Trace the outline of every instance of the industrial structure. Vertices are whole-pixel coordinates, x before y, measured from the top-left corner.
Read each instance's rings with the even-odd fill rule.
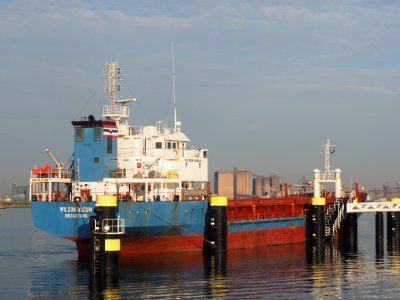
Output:
[[[18,185],[15,183],[12,184],[12,188],[11,197],[12,201],[26,201],[28,198],[28,185]]]
[[[215,172],[214,177],[215,188],[214,192],[219,195],[223,195],[230,199],[235,199],[257,197],[274,197],[281,196],[282,192],[282,187],[279,176],[275,174],[268,176],[262,176],[253,174],[251,171],[245,170],[239,170],[235,168],[233,171],[219,171]]]

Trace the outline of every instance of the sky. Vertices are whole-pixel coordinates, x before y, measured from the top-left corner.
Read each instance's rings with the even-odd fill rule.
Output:
[[[130,124],[147,125],[165,119],[172,127],[172,42],[174,46],[177,116],[193,147],[208,148],[210,177],[217,170],[247,169],[258,175],[280,174],[282,182],[295,183],[305,178],[312,179],[314,168],[325,169],[320,147],[328,138],[337,148],[331,159],[332,168],[341,168],[343,185],[356,181],[370,189],[386,184],[395,185],[400,179],[400,144],[399,133],[400,91],[400,5],[399,1],[301,1],[236,0],[228,1],[79,1],[16,0],[0,2],[0,124],[3,136],[0,153],[0,195],[11,194],[11,183],[28,184],[30,169],[52,163],[44,150],[48,147],[60,161],[66,162],[72,154],[73,146],[71,121],[97,113],[105,102],[104,89],[104,65],[113,58],[117,59],[122,69],[121,97],[135,97],[139,100],[131,107]]]

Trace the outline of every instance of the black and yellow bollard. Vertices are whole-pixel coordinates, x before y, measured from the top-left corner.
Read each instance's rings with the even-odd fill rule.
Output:
[[[96,215],[90,218],[91,225],[90,240],[90,265],[91,281],[94,287],[102,289],[117,286],[119,281],[120,265],[120,237],[124,232],[124,224],[123,220],[117,218],[118,207],[117,198],[116,196],[97,196],[96,202],[95,213]]]
[[[387,243],[388,247],[398,250],[400,247],[400,212],[387,212]],[[391,202],[396,203],[400,203],[400,198],[392,198]]]
[[[325,243],[325,198],[317,197],[313,197],[312,200],[312,212],[313,210],[312,219],[312,230],[315,243],[315,245],[324,245]]]
[[[312,262],[313,264],[313,244],[314,246],[313,238],[314,240],[313,233],[313,225],[312,227],[314,217],[313,216],[313,210],[310,204],[306,212],[306,254],[307,262],[311,264]]]
[[[313,238],[315,247],[315,258],[317,263],[323,262],[325,257],[325,245],[326,241],[325,226],[326,226],[325,221],[325,198],[319,197],[313,197],[312,200],[313,220],[312,218],[313,231],[312,229],[313,234]]]
[[[226,280],[227,250],[227,243],[228,245],[227,234],[228,227],[227,224],[227,207],[228,201],[226,197],[211,196],[209,202],[208,209],[205,218],[205,225],[203,251],[203,258],[206,277],[210,285],[209,293],[214,297],[225,297],[229,289]]]
[[[206,253],[214,253],[220,251],[227,251],[227,232],[228,228],[227,221],[227,204],[228,202],[227,197],[223,197],[211,196],[209,202],[208,209],[205,218],[205,227],[204,238],[203,251]]]
[[[376,255],[377,257],[381,257],[383,256],[384,244],[384,228],[383,223],[384,225],[383,218],[384,220],[383,213],[378,211],[375,215],[375,239],[376,251]]]

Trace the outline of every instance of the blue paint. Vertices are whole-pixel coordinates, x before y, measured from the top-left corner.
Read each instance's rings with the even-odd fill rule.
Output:
[[[126,236],[156,236],[181,235],[200,235],[204,234],[205,215],[208,205],[207,201],[187,201],[173,202],[120,202],[118,214],[120,218],[125,219],[126,227]],[[33,221],[35,227],[50,234],[62,237],[77,238],[89,238],[89,217],[94,214],[95,202],[32,202],[31,205]],[[281,218],[246,221],[239,221],[229,222],[228,227],[228,232],[239,232],[269,229],[285,228],[295,226],[305,226],[305,221],[303,217],[295,217],[291,218]]]
[[[103,121],[81,121],[79,122],[73,122],[74,128],[74,140],[75,178],[79,178],[79,182],[93,182],[102,180],[110,177],[110,171],[115,171],[117,167],[117,139],[104,137],[104,128],[102,127]]]
[[[305,226],[305,218],[301,217],[288,217],[286,218],[281,218],[265,219],[259,220],[239,221],[229,222],[228,227],[229,232],[239,232],[259,230],[285,228],[295,226],[293,227],[298,227]]]

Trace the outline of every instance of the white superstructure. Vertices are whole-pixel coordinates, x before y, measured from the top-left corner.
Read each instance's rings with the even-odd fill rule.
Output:
[[[71,200],[94,201],[97,195],[118,195],[120,200],[133,201],[169,201],[202,199],[208,195],[208,163],[207,150],[188,147],[190,140],[182,131],[182,125],[176,118],[175,91],[173,96],[174,114],[174,121],[173,128],[169,128],[165,122],[159,121],[153,125],[145,126],[133,126],[129,125],[130,109],[127,104],[135,102],[136,98],[126,99],[118,99],[117,94],[119,90],[120,69],[116,61],[107,64],[106,89],[109,104],[103,106],[102,120],[115,122],[117,133],[111,132],[112,138],[117,137],[116,148],[116,167],[110,168],[104,165],[107,175],[96,181],[83,181],[81,174],[83,166],[88,165],[89,157],[83,161],[75,156],[75,160],[69,168],[64,168],[48,150],[50,156],[56,165],[56,169],[49,168],[32,170],[30,184],[30,199],[45,201]],[[93,116],[89,116],[87,123],[97,124]],[[103,166],[102,159],[94,156],[94,160]],[[101,137],[95,134],[94,140]],[[63,189],[58,188],[62,182]]]
[[[133,99],[117,100],[117,92],[119,91],[120,69],[116,61],[107,64],[107,83],[106,87],[110,104],[103,107],[103,118],[116,122],[118,133],[117,147],[118,159],[118,170],[109,178],[104,178],[103,182],[82,183],[78,182],[73,184],[74,196],[79,196],[82,189],[90,189],[92,194],[117,194],[125,198],[142,201],[166,201],[189,198],[200,198],[207,195],[208,167],[207,149],[188,148],[189,139],[182,131],[182,126],[181,122],[174,120],[174,128],[168,128],[166,122],[160,121],[148,126],[130,126],[129,121],[129,103],[137,100]],[[174,94],[174,119],[176,118],[175,99]]]

